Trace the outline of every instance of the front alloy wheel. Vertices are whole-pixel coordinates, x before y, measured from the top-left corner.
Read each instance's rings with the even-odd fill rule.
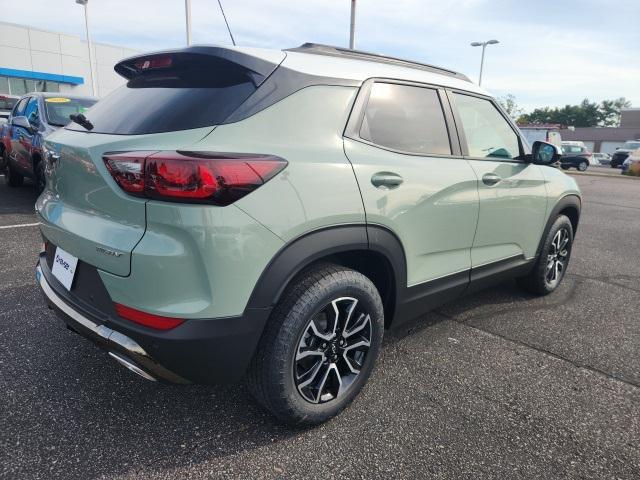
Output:
[[[370,347],[372,330],[370,314],[364,310],[355,297],[341,297],[332,301],[319,311],[309,322],[298,344],[294,365],[294,376],[297,389],[304,399],[312,403],[321,403],[331,401],[347,392],[360,373]]]
[[[551,243],[547,256],[547,262],[545,280],[549,288],[550,289],[554,289],[562,278],[566,269],[566,263],[568,259],[569,252],[570,232],[564,227],[557,231]]]

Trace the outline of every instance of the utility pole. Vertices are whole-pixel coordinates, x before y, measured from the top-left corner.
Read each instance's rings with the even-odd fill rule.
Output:
[[[499,44],[499,40],[488,40],[490,41],[480,42],[472,42],[470,45],[474,47],[481,46],[482,46],[482,50],[480,70],[478,85],[481,86],[483,71],[483,67],[485,55],[485,50],[487,45]]]
[[[98,91],[96,78],[94,66],[93,52],[89,26],[88,0],[76,0],[76,3],[84,7],[85,25],[85,30],[88,48],[89,56],[90,73],[91,79],[92,96],[97,96]]]
[[[351,0],[351,8],[350,31],[350,39],[349,48],[353,50],[355,47],[355,27],[356,5],[356,0]]]
[[[192,42],[191,23],[191,0],[185,0],[185,9],[186,31],[186,36],[187,46],[190,46]]]

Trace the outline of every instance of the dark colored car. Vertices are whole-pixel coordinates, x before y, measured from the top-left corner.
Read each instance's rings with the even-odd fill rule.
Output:
[[[623,144],[622,147],[618,148],[612,156],[610,166],[613,168],[621,168],[631,152],[635,150],[640,149],[640,140],[631,140],[633,141],[628,141]]]
[[[90,97],[85,97],[62,95],[58,93],[30,93],[20,98],[2,129],[2,148],[3,164],[6,170],[5,178],[9,186],[16,187],[22,185],[25,177],[33,179],[37,192],[41,193],[45,186],[44,165],[42,161],[42,142],[49,134],[70,122],[70,115],[82,113],[98,100]]]
[[[584,146],[573,144],[568,145],[563,142],[562,149],[562,155],[560,159],[560,165],[562,169],[567,170],[574,167],[580,171],[586,171],[590,163],[590,158],[592,154]]]

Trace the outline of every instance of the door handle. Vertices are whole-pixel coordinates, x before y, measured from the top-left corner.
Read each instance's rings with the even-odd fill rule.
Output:
[[[395,173],[391,172],[376,172],[371,178],[371,183],[376,187],[384,190],[388,190],[396,188],[403,183],[403,178],[399,175]]]
[[[482,178],[483,183],[488,186],[492,186],[496,184],[502,180],[502,178],[496,174],[492,173],[486,173]]]

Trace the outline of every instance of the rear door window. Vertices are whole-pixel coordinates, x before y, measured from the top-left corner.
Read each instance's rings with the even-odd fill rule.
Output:
[[[429,88],[389,83],[375,82],[372,87],[359,134],[360,138],[380,146],[395,150],[422,155],[451,155],[451,148],[445,118],[437,90]]]
[[[462,94],[454,93],[455,105],[461,120],[467,144],[469,156],[478,158],[513,159],[520,157],[520,143],[517,135],[506,120],[490,100]]]

